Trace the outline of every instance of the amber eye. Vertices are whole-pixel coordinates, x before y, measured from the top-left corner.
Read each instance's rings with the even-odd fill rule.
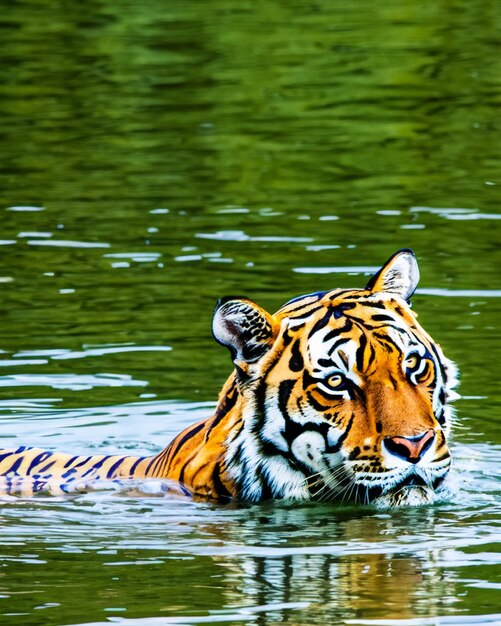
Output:
[[[332,389],[339,389],[343,388],[345,383],[345,379],[343,375],[339,373],[335,373],[326,378],[325,383]]]
[[[404,368],[407,375],[414,384],[422,383],[426,382],[433,371],[431,366],[432,362],[430,359],[415,353],[416,354],[410,354],[404,361]]]
[[[421,357],[419,355],[415,354],[411,354],[405,359],[404,364],[406,371],[411,372],[417,369],[417,367],[419,363]]]

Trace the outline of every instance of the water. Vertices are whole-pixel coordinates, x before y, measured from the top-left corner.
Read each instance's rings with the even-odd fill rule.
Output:
[[[450,503],[389,513],[355,507],[262,505],[220,507],[165,496],[161,480],[103,488],[67,497],[5,498],[0,505],[0,622],[11,625],[123,624],[144,626],[170,624],[376,624],[413,626],[501,623],[499,537],[501,439],[499,432],[500,207],[499,114],[501,13],[490,3],[387,2],[383,3],[207,2],[44,4],[28,0],[5,6],[1,16],[0,135],[1,139],[0,274],[2,321],[0,328],[0,443],[5,446],[27,444],[76,452],[152,454],[183,427],[209,414],[230,368],[228,356],[209,336],[213,302],[224,294],[245,294],[272,310],[295,295],[335,287],[362,286],[370,273],[400,246],[416,249],[423,279],[413,303],[423,325],[461,367],[462,381],[454,446],[456,495]]]

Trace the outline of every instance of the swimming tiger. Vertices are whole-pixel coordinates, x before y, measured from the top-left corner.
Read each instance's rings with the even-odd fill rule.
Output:
[[[432,503],[452,464],[447,441],[453,413],[447,403],[459,396],[452,390],[457,382],[455,366],[419,324],[408,302],[418,283],[419,271],[413,251],[405,249],[396,252],[362,289],[343,289],[309,294],[290,300],[274,316],[246,297],[225,297],[216,304],[212,327],[215,340],[229,349],[235,368],[223,387],[213,416],[185,429],[158,455],[147,457],[116,455],[77,456],[32,448],[0,450],[0,486],[4,493],[68,490],[82,482],[102,479],[165,478],[175,482],[187,494],[212,500],[254,503],[271,499],[337,501],[371,503],[381,507]]]

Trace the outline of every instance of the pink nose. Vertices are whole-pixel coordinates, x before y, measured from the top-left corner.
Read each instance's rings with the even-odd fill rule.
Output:
[[[435,437],[434,429],[430,429],[416,436],[408,437],[399,436],[384,438],[384,445],[388,452],[399,458],[414,464],[418,463],[425,453],[431,446]]]

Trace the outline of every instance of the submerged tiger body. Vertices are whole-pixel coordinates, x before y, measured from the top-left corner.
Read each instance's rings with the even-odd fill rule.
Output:
[[[420,277],[413,252],[405,248],[391,257],[364,289],[331,291],[305,295],[288,302],[273,316],[247,298],[226,298],[217,303],[212,328],[216,340],[230,349],[235,367],[223,388],[214,415],[182,431],[160,454],[150,457],[111,455],[76,456],[36,449],[0,450],[0,490],[7,492],[65,491],[100,479],[167,478],[177,484],[187,494],[217,500],[261,501],[269,499],[354,501],[382,506],[431,503],[450,469],[451,459],[447,443],[451,418],[449,403],[456,395],[452,390],[457,381],[454,365],[418,323],[408,303]]]

